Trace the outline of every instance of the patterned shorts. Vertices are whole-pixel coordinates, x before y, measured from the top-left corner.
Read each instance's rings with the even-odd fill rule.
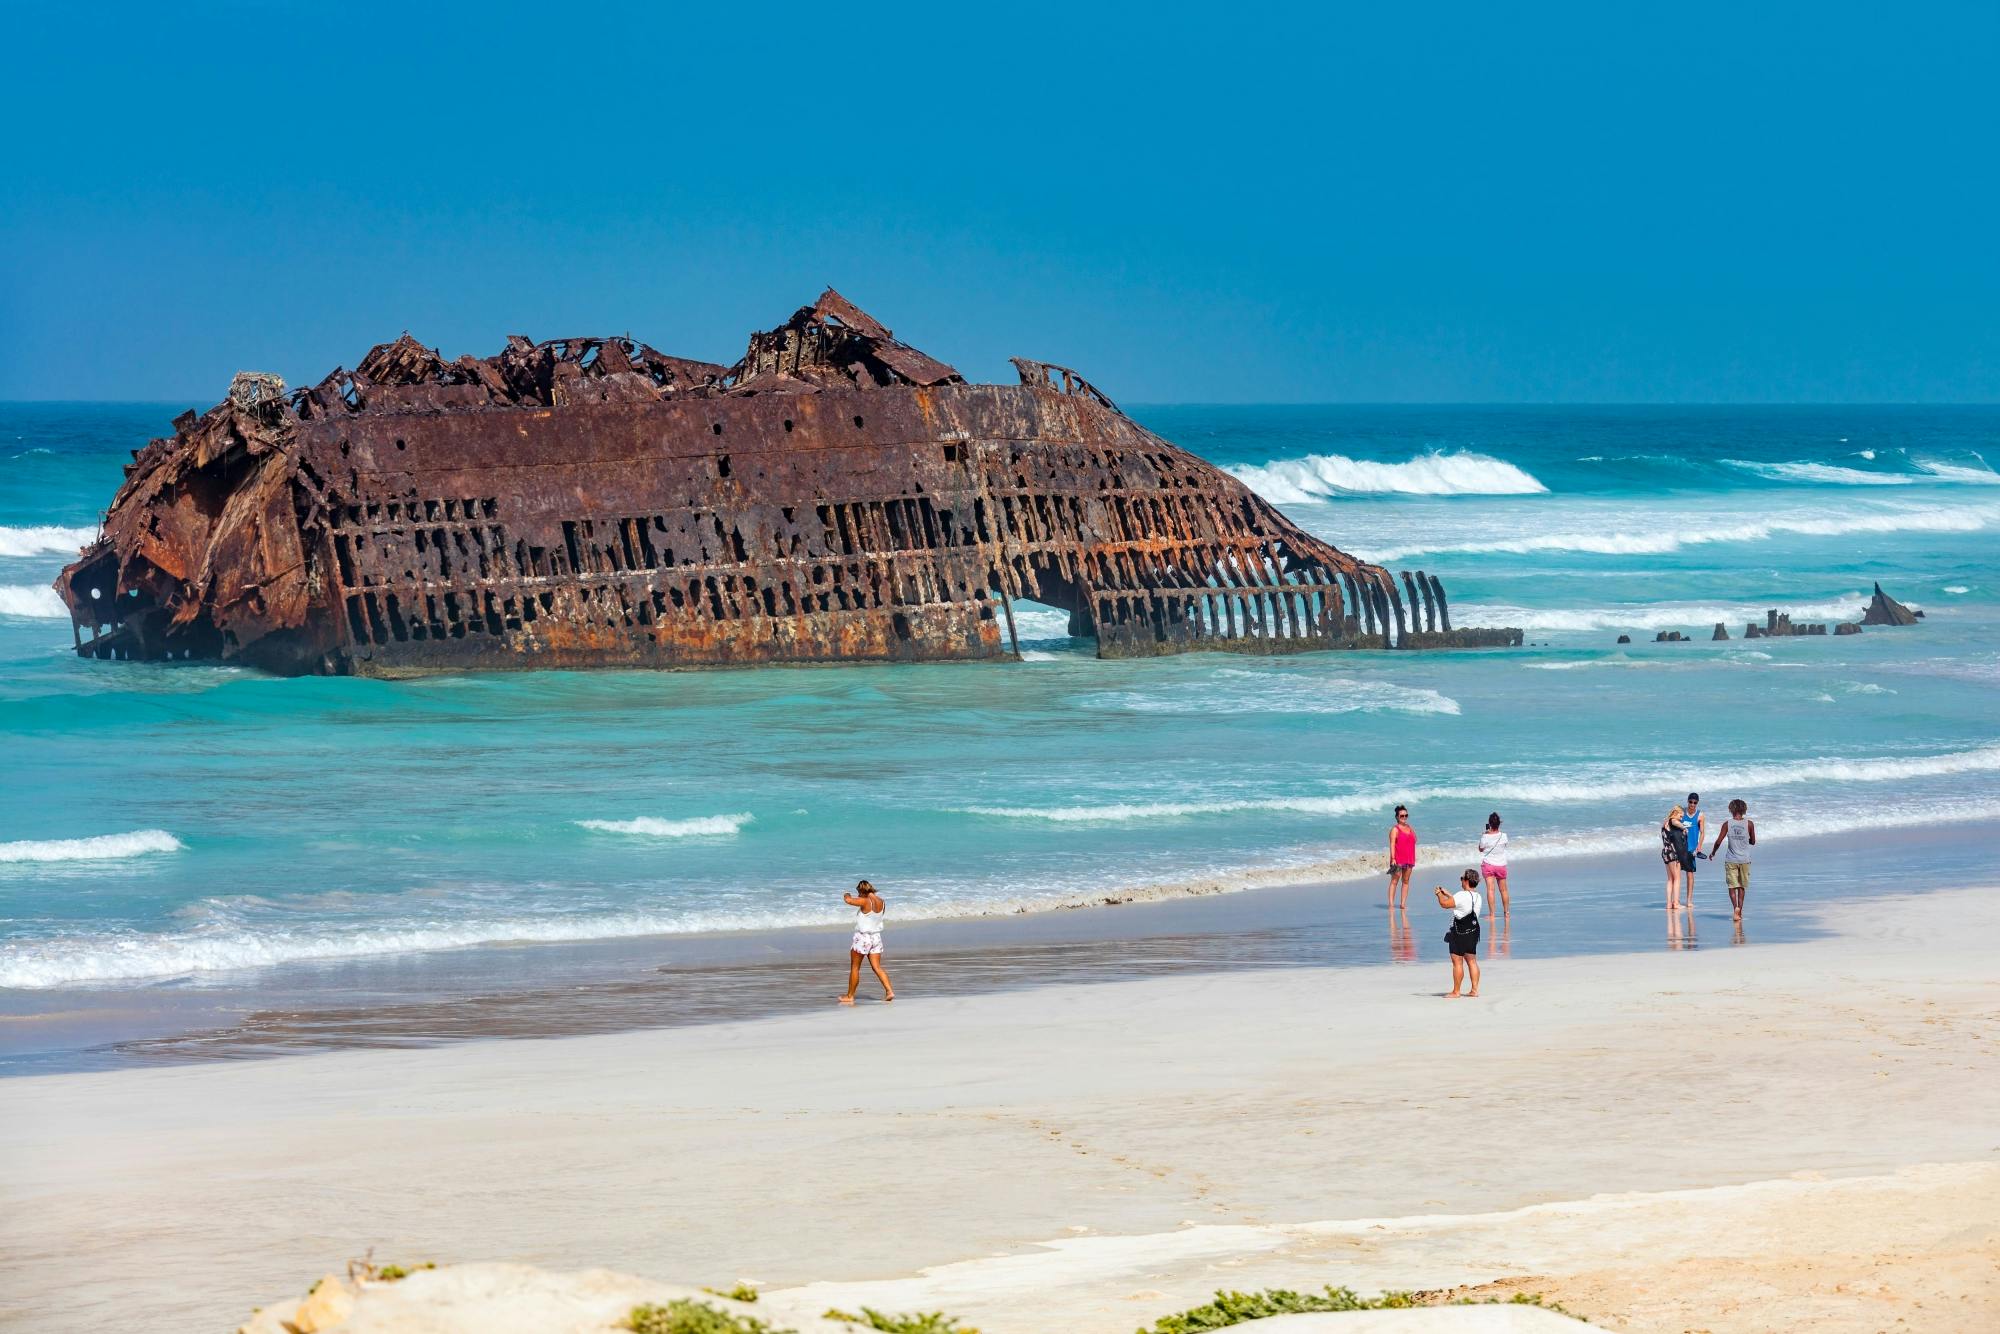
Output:
[[[882,939],[880,933],[866,933],[857,931],[852,936],[851,949],[853,953],[864,955],[879,955],[882,951]]]

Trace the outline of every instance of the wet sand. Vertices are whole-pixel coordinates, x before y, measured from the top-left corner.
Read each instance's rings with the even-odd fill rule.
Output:
[[[2000,894],[1946,890],[1901,900],[1836,901],[1797,944],[1495,960],[1480,1001],[1442,1002],[1442,962],[1265,968],[909,999],[812,1013],[637,1032],[1,1080],[0,1312],[24,1329],[82,1329],[130,1319],[134,1292],[166,1327],[231,1327],[252,1305],[373,1247],[378,1260],[519,1260],[563,1269],[602,1265],[689,1283],[837,1284],[854,1300],[953,1309],[988,1331],[1127,1330],[1221,1286],[1446,1287],[1521,1283],[1626,1329],[1781,1328],[1824,1307],[1865,1313],[1868,1327],[1975,1328],[1996,1313],[2000,1145],[2000,994],[1984,946],[2000,922]],[[1412,916],[1426,947],[1444,926],[1435,908]]]

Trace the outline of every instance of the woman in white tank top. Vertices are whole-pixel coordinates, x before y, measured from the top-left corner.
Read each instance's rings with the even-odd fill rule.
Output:
[[[844,902],[857,908],[854,932],[851,939],[849,980],[845,994],[838,998],[841,1005],[852,1005],[858,990],[861,964],[864,958],[883,987],[885,1001],[893,1001],[894,995],[890,980],[882,964],[882,934],[886,913],[886,904],[869,881],[864,879],[858,882],[854,892],[843,896]]]

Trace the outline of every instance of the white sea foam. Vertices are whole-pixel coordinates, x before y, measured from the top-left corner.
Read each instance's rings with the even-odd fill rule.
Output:
[[[68,618],[68,611],[52,587],[31,585],[0,585],[0,616],[39,618]]]
[[[1979,467],[1918,458],[1911,461],[1922,471],[1940,480],[1964,484],[1983,485],[2000,485],[2000,473],[1996,473],[1981,460]]]
[[[1949,585],[1943,587],[1942,591],[1948,594],[1957,595],[1963,595],[1970,592],[1969,587],[1964,585]]]
[[[1826,812],[1768,813],[1757,815],[1762,837],[1797,839],[1875,829],[1915,828],[2000,818],[2000,801],[1974,800],[1958,802],[1928,803],[1904,808],[1875,806],[1858,811],[1848,809]],[[1632,830],[1592,830],[1563,835],[1511,835],[1507,849],[1513,862],[1605,855],[1638,849],[1657,849],[1660,837],[1658,824],[1648,823]],[[1380,873],[1380,856],[1375,855],[1366,869],[1369,874]],[[1463,854],[1455,853],[1439,856],[1439,862],[1449,862]]]
[[[1344,494],[1477,495],[1513,495],[1545,493],[1549,489],[1533,476],[1506,461],[1462,450],[1454,453],[1433,452],[1395,463],[1358,460],[1339,454],[1315,455],[1261,465],[1242,465],[1227,469],[1264,498],[1279,504],[1309,502]]]
[[[1069,612],[1039,604],[1016,601],[1011,605],[1016,636],[1023,641],[1032,641],[1069,638]]]
[[[183,850],[184,845],[167,831],[154,829],[127,833],[58,840],[26,840],[0,843],[0,863],[95,861],[125,859],[149,854]]]
[[[1839,536],[1868,533],[1925,532],[1957,533],[1982,531],[2000,519],[2000,506],[1961,505],[1909,506],[1827,517],[1801,513],[1756,519],[1734,517],[1705,528],[1698,511],[1670,523],[1663,517],[1639,530],[1592,529],[1562,532],[1544,532],[1468,542],[1427,542],[1362,550],[1369,560],[1388,562],[1428,553],[1485,553],[1530,554],[1548,552],[1618,555],[1665,554],[1696,545],[1759,541],[1780,535]]]
[[[1095,692],[1077,698],[1079,707],[1110,711],[1188,715],[1271,713],[1304,715],[1386,711],[1425,714],[1458,715],[1459,703],[1433,689],[1397,685],[1390,682],[1263,673],[1225,668],[1209,681],[1173,683],[1144,690]]]
[[[1774,604],[1800,622],[1826,622],[1856,619],[1866,607],[1868,599],[1856,592],[1825,602],[1794,604],[1775,602],[1753,604],[1648,603],[1629,606],[1581,608],[1526,607],[1501,604],[1454,604],[1452,610],[1465,624],[1518,626],[1529,632],[1578,632],[1620,630],[1701,629],[1722,621],[1738,634],[1743,623],[1764,623],[1766,610]]]
[[[750,813],[740,813],[673,820],[643,817],[620,821],[582,820],[573,822],[584,828],[604,832],[662,838],[733,836],[754,819]]]
[[[1728,459],[1722,461],[1725,465],[1773,480],[1828,485],[1889,486],[1911,485],[1919,479],[1910,475],[1873,472],[1817,462],[1763,462]]]
[[[41,525],[20,527],[0,525],[0,557],[21,557],[53,553],[73,556],[83,547],[97,539],[97,529]]]
[[[1786,762],[1690,770],[1680,765],[1652,767],[1621,766],[1571,780],[1547,778],[1474,785],[1446,785],[1387,788],[1338,795],[1110,803],[1051,806],[978,806],[957,808],[964,813],[990,817],[1064,823],[1119,823],[1260,811],[1333,817],[1389,808],[1398,802],[1464,800],[1485,803],[1560,803],[1608,800],[1654,794],[1664,790],[1660,773],[1672,771],[1675,785],[1711,788],[1763,789],[1801,783],[1859,784],[2000,770],[2000,743],[1969,750],[1922,756],[1861,758],[1825,757]]]

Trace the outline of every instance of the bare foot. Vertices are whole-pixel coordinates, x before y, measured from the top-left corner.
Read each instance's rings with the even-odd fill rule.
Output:
[[[842,1005],[849,1006],[854,1005],[854,997],[844,995],[837,998],[837,1003]]]
[[[1444,995],[1443,998],[1448,999],[1462,998],[1461,993],[1457,991],[1453,991]]]
[[[884,995],[884,1003],[894,1002],[895,997],[893,993],[889,993]]]
[[[1474,990],[1466,994],[1464,998],[1477,998],[1479,994],[1476,990]]]

